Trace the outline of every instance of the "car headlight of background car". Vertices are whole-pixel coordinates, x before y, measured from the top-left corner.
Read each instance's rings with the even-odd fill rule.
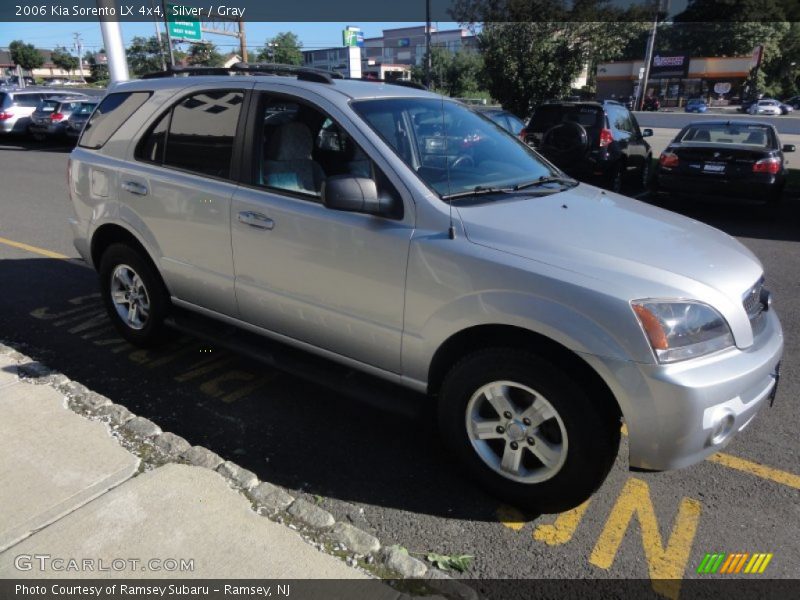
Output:
[[[732,333],[727,322],[714,308],[700,302],[689,301],[654,300],[632,300],[631,306],[657,358],[660,363],[670,363],[706,355],[734,345]]]

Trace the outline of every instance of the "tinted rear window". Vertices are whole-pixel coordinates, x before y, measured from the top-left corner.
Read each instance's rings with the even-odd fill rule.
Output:
[[[0,92],[0,108],[6,108],[10,106],[11,102],[10,103],[10,98],[8,94]]]
[[[74,111],[75,114],[80,115],[90,115],[94,109],[98,105],[95,103],[81,103]]]
[[[563,122],[577,122],[587,129],[603,127],[603,111],[600,107],[575,105],[544,105],[535,109],[528,128],[530,132],[542,133]]]
[[[773,147],[772,131],[767,127],[758,125],[714,124],[696,124],[688,127],[677,140],[682,143],[700,143],[731,144],[751,146],[759,148],[768,148]]]
[[[102,147],[127,119],[146,102],[152,92],[129,92],[113,93],[106,96],[99,105],[87,123],[80,138],[79,145],[86,148],[95,149]]]
[[[41,94],[14,94],[14,104],[18,106],[27,107],[36,107],[41,99]]]
[[[50,112],[54,111],[59,103],[53,100],[44,100],[37,106],[37,110],[45,112]]]

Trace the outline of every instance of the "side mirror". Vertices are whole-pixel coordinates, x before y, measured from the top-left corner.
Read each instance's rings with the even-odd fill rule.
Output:
[[[642,130],[642,136],[643,138],[648,137],[652,137],[654,134],[653,130],[650,128],[646,128]]]
[[[782,146],[782,152],[787,153],[795,152],[797,147],[793,144],[787,144]]]
[[[335,175],[324,179],[321,192],[322,202],[325,207],[334,210],[357,212],[381,216],[391,214],[391,200],[388,196],[380,197],[378,193],[376,184],[372,179],[348,175]]]

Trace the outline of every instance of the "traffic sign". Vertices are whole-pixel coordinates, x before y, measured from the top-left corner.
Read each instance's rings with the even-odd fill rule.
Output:
[[[181,39],[189,41],[201,41],[202,37],[201,30],[201,24],[199,18],[192,15],[192,9],[177,5],[167,4],[167,22],[169,30],[169,35],[174,39]]]

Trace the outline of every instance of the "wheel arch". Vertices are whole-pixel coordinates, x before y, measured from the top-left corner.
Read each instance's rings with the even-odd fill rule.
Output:
[[[507,347],[531,350],[563,366],[578,381],[585,382],[601,395],[603,403],[614,411],[617,416],[621,416],[622,412],[619,402],[603,378],[584,360],[577,354],[557,341],[535,332],[518,326],[499,325],[478,325],[459,331],[443,342],[433,355],[428,372],[428,394],[437,395],[448,370],[462,358],[478,350],[489,347]]]
[[[145,246],[134,233],[119,224],[113,223],[106,223],[97,228],[92,236],[90,248],[90,252],[92,263],[97,271],[99,269],[103,254],[111,245],[118,243],[126,244],[141,254],[144,260],[148,261],[160,278],[164,287],[169,289],[156,263],[151,254]]]

